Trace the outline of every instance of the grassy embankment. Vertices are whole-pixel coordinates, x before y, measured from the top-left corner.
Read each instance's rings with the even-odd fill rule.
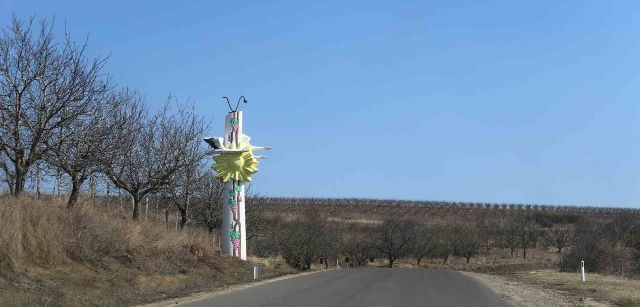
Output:
[[[115,212],[104,212],[90,206],[81,206],[69,212],[61,203],[42,201],[29,198],[16,199],[9,197],[0,197],[0,294],[0,306],[28,305],[39,306],[84,306],[88,305],[113,306],[131,305],[186,295],[190,293],[210,290],[252,281],[253,263],[240,261],[231,257],[221,257],[213,245],[210,236],[202,229],[191,228],[181,231],[166,228],[164,224],[151,222],[134,222],[126,215]],[[280,262],[265,262],[258,259],[262,267],[262,279],[294,272]]]

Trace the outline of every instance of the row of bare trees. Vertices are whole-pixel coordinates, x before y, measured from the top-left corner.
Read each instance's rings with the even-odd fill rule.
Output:
[[[499,225],[484,223],[469,224],[465,223],[431,224],[420,223],[405,216],[391,215],[384,218],[381,224],[365,226],[360,229],[344,229],[340,224],[330,223],[326,215],[319,214],[320,207],[310,206],[303,210],[299,218],[288,220],[274,219],[264,237],[252,243],[253,252],[262,256],[282,256],[289,264],[302,270],[309,269],[313,262],[343,256],[354,266],[360,266],[377,257],[384,257],[387,261],[387,266],[392,267],[398,259],[414,258],[418,267],[424,259],[440,259],[445,265],[451,256],[464,258],[468,264],[474,258],[482,253],[494,253],[505,249],[510,250],[512,258],[516,249],[521,250],[522,257],[526,258],[528,249],[541,245],[554,248],[559,253],[574,244],[574,229],[569,225],[555,225],[549,228],[541,228],[530,216],[507,220]]]
[[[387,260],[387,266],[392,267],[398,259],[414,259],[418,267],[424,259],[440,259],[445,265],[451,256],[464,258],[468,264],[477,255],[503,255],[502,250],[513,257],[516,250],[520,250],[520,257],[526,258],[530,255],[529,250],[538,247],[555,250],[560,256],[559,269],[567,271],[577,271],[582,260],[589,264],[589,271],[629,276],[640,274],[640,222],[633,216],[621,215],[614,218],[585,216],[574,223],[567,224],[557,223],[544,228],[537,222],[534,215],[524,215],[497,223],[482,221],[475,223],[438,223],[419,222],[407,216],[390,215],[384,218],[381,224],[361,225],[355,228],[334,222],[326,215],[319,214],[322,206],[307,206],[297,218],[271,218],[269,226],[263,237],[251,242],[252,252],[262,256],[281,256],[291,265],[302,270],[309,269],[314,262],[327,264],[327,260],[341,257],[352,266],[361,266],[379,256]]]
[[[435,212],[451,211],[453,212],[488,211],[492,214],[498,213],[501,214],[519,214],[523,211],[535,214],[563,216],[561,217],[574,218],[578,215],[589,214],[602,214],[609,215],[630,213],[628,214],[640,214],[640,209],[634,208],[583,206],[526,204],[502,203],[485,203],[463,202],[436,201],[424,200],[397,200],[377,199],[355,198],[304,198],[282,197],[274,197],[267,200],[272,204],[281,206],[285,205],[289,207],[316,205],[339,210],[346,207],[350,210],[358,210],[364,208],[368,211],[389,211],[390,208],[394,208],[399,211],[404,210],[421,209],[428,214]]]
[[[40,166],[57,171],[56,181],[63,175],[68,180],[70,188],[67,203],[70,209],[78,203],[81,187],[98,175],[108,179],[110,185],[127,192],[131,196],[134,220],[140,219],[140,200],[150,195],[162,197],[175,206],[182,216],[182,227],[188,221],[193,198],[216,198],[208,185],[215,184],[203,162],[205,152],[201,141],[206,125],[203,119],[196,114],[192,106],[169,97],[158,112],[150,112],[144,95],[135,90],[117,86],[104,70],[107,58],[87,56],[87,42],[77,43],[66,33],[62,39],[55,37],[53,24],[45,22],[23,21],[14,17],[11,24],[5,28],[0,37],[0,166],[1,178],[13,195],[18,196],[25,192],[25,183],[30,176],[36,176],[40,188]],[[212,217],[204,222],[213,225]],[[207,209],[199,208],[206,217]]]
[[[483,240],[478,227],[470,225],[444,225],[428,226],[402,220],[396,217],[387,217],[378,230],[377,235],[370,250],[384,256],[388,261],[388,266],[393,267],[395,261],[400,258],[414,257],[418,266],[424,258],[440,258],[445,265],[449,257],[453,255],[465,258],[467,263],[475,256],[479,254]]]

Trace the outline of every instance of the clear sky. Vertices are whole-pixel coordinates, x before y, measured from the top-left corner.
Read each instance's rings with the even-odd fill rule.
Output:
[[[58,31],[65,27],[78,40],[88,34],[90,54],[111,56],[106,69],[119,84],[134,87],[147,94],[149,102],[157,107],[170,92],[185,100],[189,97],[212,124],[210,135],[221,135],[227,106],[219,97],[247,95],[244,129],[256,145],[274,146],[254,180],[254,190],[272,196],[389,198],[494,202],[514,202],[638,207],[640,203],[640,57],[640,2],[632,1],[341,1],[0,1],[0,25],[7,25],[13,12],[19,17],[55,18]]]

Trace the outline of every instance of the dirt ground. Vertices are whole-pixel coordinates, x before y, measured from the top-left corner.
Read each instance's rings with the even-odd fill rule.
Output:
[[[582,284],[577,273],[560,273],[548,270],[540,271],[522,272],[504,275],[493,275],[470,272],[461,272],[467,275],[482,281],[507,301],[518,307],[541,306],[547,307],[552,306],[589,306],[593,307],[610,306],[640,306],[640,281],[592,274],[588,275],[588,281]]]

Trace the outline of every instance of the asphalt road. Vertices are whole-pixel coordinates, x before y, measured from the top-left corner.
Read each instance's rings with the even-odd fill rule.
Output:
[[[189,303],[181,306],[197,307],[212,306],[228,307],[245,306],[277,307],[296,306],[304,307],[371,306],[447,306],[462,307],[466,306],[481,307],[497,307],[510,306],[484,285],[469,277],[454,271],[414,269],[340,269],[301,276],[264,284],[241,290],[225,293],[209,298]]]

